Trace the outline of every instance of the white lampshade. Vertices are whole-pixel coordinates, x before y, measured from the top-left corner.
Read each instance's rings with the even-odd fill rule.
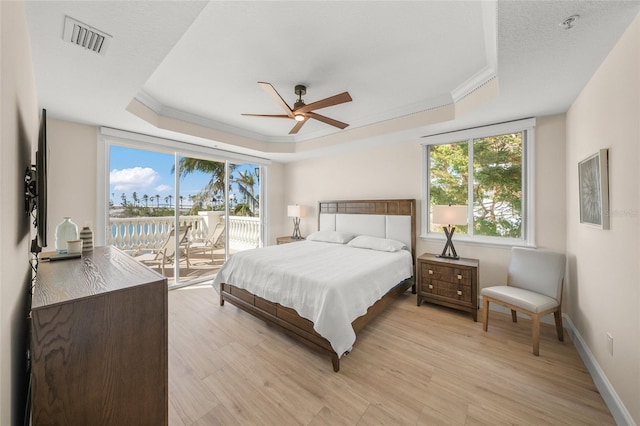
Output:
[[[463,225],[467,224],[467,206],[463,205],[435,205],[432,210],[432,223],[443,225]]]
[[[289,205],[287,210],[288,212],[288,217],[303,217],[304,215],[304,210],[302,206],[295,204],[297,205]]]

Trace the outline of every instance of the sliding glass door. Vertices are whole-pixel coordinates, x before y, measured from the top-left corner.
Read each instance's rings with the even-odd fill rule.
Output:
[[[226,166],[225,162],[192,157],[178,156],[176,168],[179,172],[179,181],[177,195],[178,221],[185,231],[186,239],[184,243],[185,249],[180,253],[184,260],[180,264],[180,272],[183,282],[193,282],[211,278],[220,269],[227,257],[227,253],[224,196],[225,196]]]
[[[145,149],[139,145],[130,146],[108,142],[108,211],[106,243],[118,247],[168,278],[170,287],[180,286],[212,279],[229,256],[239,251],[259,247],[261,243],[262,227],[260,211],[260,165],[219,160],[203,155],[184,155],[177,151]]]
[[[240,164],[229,164],[229,193],[228,197],[229,213],[227,221],[230,249],[228,254],[232,255],[236,252],[261,246],[261,210],[260,195],[261,191],[260,176],[260,165],[246,163]]]

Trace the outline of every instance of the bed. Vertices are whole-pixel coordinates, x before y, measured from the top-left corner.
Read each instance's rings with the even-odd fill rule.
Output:
[[[415,199],[390,200],[321,201],[318,206],[318,236],[351,235],[362,236],[351,240],[327,242],[323,237],[313,241],[305,241],[236,253],[221,269],[213,283],[220,295],[220,305],[228,302],[276,327],[306,345],[330,356],[334,371],[339,372],[341,355],[350,352],[358,332],[389,305],[397,296],[413,286],[414,293],[416,222]],[[388,251],[387,243],[392,245]]]

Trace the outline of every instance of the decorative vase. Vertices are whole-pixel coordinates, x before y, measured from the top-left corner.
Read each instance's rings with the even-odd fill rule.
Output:
[[[80,232],[79,237],[83,243],[83,247],[82,252],[88,252],[93,250],[93,233],[91,229],[89,224],[85,224],[85,225]]]
[[[67,241],[76,240],[78,239],[78,228],[76,224],[71,221],[70,217],[64,217],[64,221],[57,225],[56,229],[55,246],[58,253],[67,253]]]

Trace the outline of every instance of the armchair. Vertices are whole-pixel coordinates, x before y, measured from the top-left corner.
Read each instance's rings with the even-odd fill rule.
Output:
[[[566,261],[564,254],[538,250],[513,247],[511,254],[507,285],[487,287],[480,291],[483,298],[483,331],[488,332],[489,303],[495,303],[510,309],[513,322],[517,322],[517,311],[531,316],[532,326],[532,334],[533,354],[538,357],[539,351],[540,318],[549,314],[554,313],[557,334],[560,341],[564,340],[561,310],[562,294]]]

